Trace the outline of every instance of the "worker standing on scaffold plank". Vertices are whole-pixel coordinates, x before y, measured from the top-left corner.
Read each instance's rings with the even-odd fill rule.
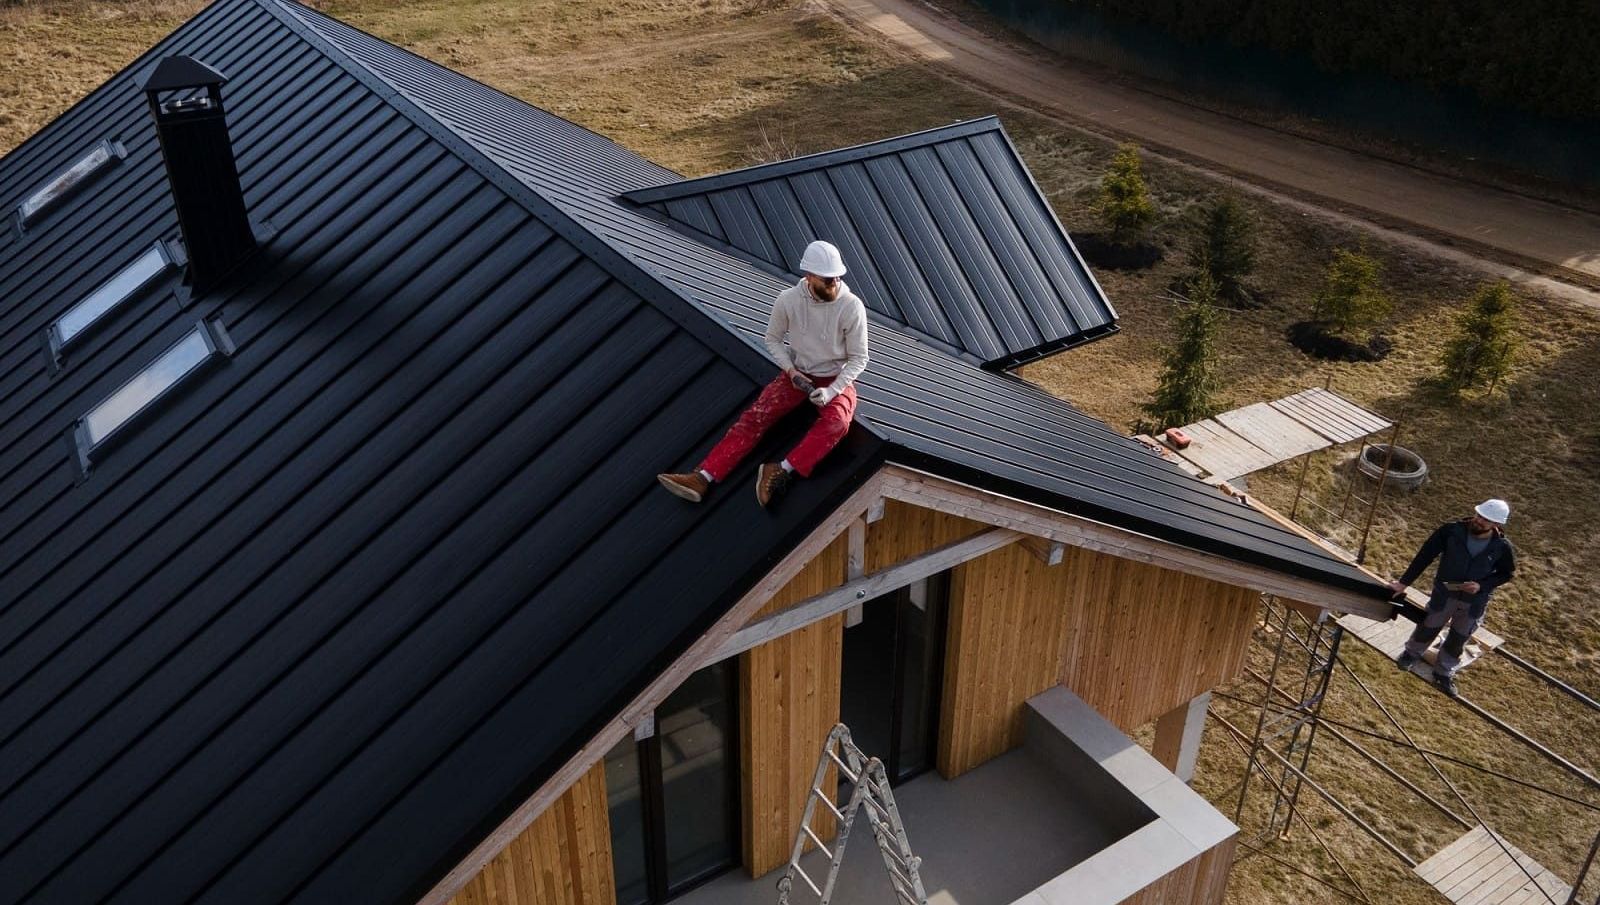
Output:
[[[801,281],[777,294],[765,336],[767,350],[783,371],[767,385],[694,472],[656,476],[667,491],[692,502],[701,502],[713,483],[724,480],[773,424],[807,400],[819,407],[818,419],[797,446],[781,461],[762,464],[757,472],[756,493],[759,504],[766,507],[786,489],[794,473],[807,478],[820,460],[844,437],[853,418],[857,400],[854,382],[868,364],[867,320],[864,305],[842,280],[846,269],[838,249],[826,241],[812,241],[800,258]]]
[[[1443,525],[1428,538],[1402,576],[1388,586],[1397,596],[1403,593],[1437,557],[1440,561],[1424,619],[1420,621],[1396,662],[1401,669],[1409,670],[1421,657],[1446,623],[1451,626],[1434,666],[1434,683],[1446,694],[1455,698],[1457,690],[1454,678],[1465,643],[1481,624],[1491,592],[1512,579],[1515,569],[1515,551],[1503,530],[1511,510],[1504,500],[1490,499],[1476,506],[1473,516]]]

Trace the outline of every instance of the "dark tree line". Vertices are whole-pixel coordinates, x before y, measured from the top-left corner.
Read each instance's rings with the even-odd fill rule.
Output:
[[[1187,41],[1223,42],[1305,57],[1326,71],[1379,73],[1436,88],[1463,88],[1490,103],[1568,118],[1600,120],[1600,3],[1595,0],[1225,0],[1055,0],[1062,3],[1080,3],[1107,16],[1152,26]]]

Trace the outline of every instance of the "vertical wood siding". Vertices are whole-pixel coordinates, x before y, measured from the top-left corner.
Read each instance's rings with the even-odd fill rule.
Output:
[[[1050,568],[1020,546],[1008,546],[955,569],[952,578],[937,765],[941,774],[950,779],[1022,743],[1023,705],[1028,698],[1059,683],[1069,605],[1063,582],[1065,563]]]
[[[1218,845],[1202,853],[1170,873],[1124,900],[1122,905],[1220,905],[1224,899],[1238,836],[1233,836]]]
[[[1257,597],[1254,591],[1069,546],[1060,565],[1049,567],[1020,547],[1010,547],[965,564],[953,573],[938,763],[941,774],[951,778],[1021,744],[1022,707],[1028,697],[1060,681],[1124,730],[1128,732],[1237,674],[1248,643]]]
[[[743,861],[752,876],[760,876],[787,860],[822,743],[839,718],[843,615],[837,615],[762,645],[740,655],[740,736]],[[847,537],[841,536],[789,583],[754,618],[759,619],[844,582]],[[813,830],[826,840],[833,836],[833,817],[825,812],[813,824]],[[823,788],[832,788],[831,777]]]
[[[868,573],[875,572],[935,547],[988,530],[988,525],[894,500],[886,500],[883,519],[868,525],[866,549],[865,568]]]
[[[1259,597],[1255,591],[1070,547],[1059,574],[1068,584],[1066,614],[1067,642],[1060,681],[1127,733],[1237,675],[1242,666]]]
[[[450,905],[612,905],[616,902],[603,761],[598,763],[541,815],[454,897]]]

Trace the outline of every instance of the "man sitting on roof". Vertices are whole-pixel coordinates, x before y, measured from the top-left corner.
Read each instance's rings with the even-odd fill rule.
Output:
[[[777,295],[765,336],[766,347],[784,372],[771,381],[693,473],[657,475],[665,489],[691,502],[701,502],[712,483],[724,480],[773,424],[808,399],[820,409],[817,421],[784,460],[762,464],[757,472],[756,492],[759,505],[768,506],[786,487],[794,472],[805,478],[848,431],[857,403],[854,381],[868,364],[868,331],[864,305],[842,280],[846,269],[838,249],[826,241],[812,241],[800,259],[801,281]]]

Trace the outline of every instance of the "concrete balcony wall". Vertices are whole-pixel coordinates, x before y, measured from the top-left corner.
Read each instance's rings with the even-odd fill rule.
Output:
[[[1024,750],[1052,768],[1055,777],[1075,799],[1096,810],[1102,822],[1114,831],[1116,841],[1016,900],[1012,905],[1113,905],[1117,903],[1148,903],[1214,905],[1222,901],[1238,829],[1211,805],[1066,687],[1055,687],[1028,699],[1025,721]]]

